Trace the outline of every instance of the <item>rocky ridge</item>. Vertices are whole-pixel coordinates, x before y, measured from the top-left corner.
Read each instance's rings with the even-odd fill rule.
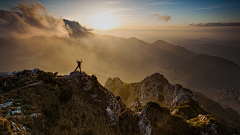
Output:
[[[117,79],[108,79],[113,83],[117,83],[114,87],[116,92],[120,90],[126,91],[135,87],[135,92],[139,99],[135,101],[127,109],[121,96],[116,96],[108,89],[102,86],[95,75],[89,75],[84,72],[73,72],[69,75],[61,76],[57,75],[57,73],[47,72],[37,69],[32,70],[24,70],[19,72],[7,73],[1,73],[0,80],[0,89],[2,93],[0,101],[0,134],[73,134],[90,135],[95,134],[99,135],[108,134],[125,135],[140,134],[144,135],[189,134],[207,134],[211,133],[216,134],[222,133],[217,129],[222,128],[221,124],[218,128],[212,124],[217,124],[216,120],[200,107],[191,91],[183,88],[179,85],[171,85],[161,74],[154,74],[139,83],[130,84],[126,84]],[[204,121],[198,118],[199,114],[206,116],[211,120]],[[168,107],[162,107],[156,102],[149,101],[153,99],[160,103],[164,103]],[[226,131],[232,135],[231,128],[226,127]],[[163,95],[164,100],[159,102],[159,95]],[[172,110],[178,110],[175,114]],[[151,92],[155,92],[155,94],[150,95]],[[143,90],[150,90],[146,92]],[[112,85],[110,82],[108,85]],[[118,87],[124,87],[119,89]]]
[[[166,78],[162,75],[158,73],[156,73],[152,75],[147,77],[142,81],[138,83],[134,83],[130,84],[124,83],[119,79],[121,78],[114,78],[112,79],[110,78],[106,81],[105,86],[107,88],[111,91],[116,95],[120,95],[122,97],[123,101],[126,105],[130,106],[134,100],[136,101],[138,100],[143,103],[145,103],[149,101],[154,101],[159,103],[160,105],[167,106],[170,108],[174,108],[175,106],[184,102],[188,99],[190,98],[196,101],[197,101],[196,97],[193,95],[191,90],[184,88],[180,85],[178,84],[174,85],[170,84]],[[120,94],[124,92],[128,92],[131,93],[127,98],[122,94]]]
[[[32,70],[24,70],[19,72],[7,73],[1,73],[0,83],[0,89],[2,93],[0,108],[1,106],[0,115],[3,119],[11,120],[22,126],[28,132],[33,134],[37,133],[46,134],[56,134],[56,133],[63,134],[70,133],[74,134],[76,133],[93,132],[92,126],[94,125],[95,130],[103,130],[100,134],[104,134],[108,133],[115,134],[114,125],[111,129],[109,126],[113,123],[119,122],[118,116],[124,108],[120,108],[124,105],[118,103],[122,99],[118,99],[110,91],[99,84],[95,75],[90,76],[83,72],[73,72],[69,75],[63,76],[57,76],[57,73],[45,72],[38,69]],[[10,131],[15,134],[13,127]],[[96,121],[100,122],[97,124],[92,124]],[[61,133],[61,129],[66,131]]]

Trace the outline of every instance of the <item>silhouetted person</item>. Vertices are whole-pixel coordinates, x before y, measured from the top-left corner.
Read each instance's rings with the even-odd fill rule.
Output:
[[[77,69],[78,68],[79,68],[81,73],[81,66],[82,60],[80,61],[77,60],[78,65],[75,70],[74,73]]]

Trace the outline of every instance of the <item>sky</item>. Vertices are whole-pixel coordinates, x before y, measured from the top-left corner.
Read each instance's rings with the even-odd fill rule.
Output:
[[[116,0],[112,1],[106,0],[39,0],[51,13],[64,18],[77,21],[81,24],[89,28],[93,28],[97,32],[101,31],[102,33],[112,30],[160,30],[172,30],[176,31],[187,30],[217,30],[224,30],[235,29],[239,32],[240,22],[240,0],[167,0]],[[14,6],[18,0],[0,0],[0,9],[9,10],[9,7],[14,7]]]

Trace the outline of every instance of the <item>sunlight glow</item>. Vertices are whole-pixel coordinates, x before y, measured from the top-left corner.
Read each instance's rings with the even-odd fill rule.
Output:
[[[111,29],[115,27],[116,27],[116,23],[115,19],[109,16],[105,15],[101,15],[97,16],[94,20],[93,25],[94,25],[93,27],[97,29],[108,30],[106,29]]]

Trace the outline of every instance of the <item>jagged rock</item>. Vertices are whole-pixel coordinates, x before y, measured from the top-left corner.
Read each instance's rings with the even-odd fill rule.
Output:
[[[174,85],[170,85],[170,84],[166,86],[165,86],[164,90],[165,94],[164,99],[165,99],[165,103],[171,108],[173,108],[177,105],[182,103],[186,101],[190,98],[196,101],[197,101],[196,97],[193,95],[191,90],[183,88],[182,86],[178,84]]]
[[[156,73],[152,75],[145,78],[141,83],[142,84],[140,90],[140,100],[144,101],[144,100],[148,99],[152,98],[150,99],[155,99],[157,101],[161,92],[163,92],[163,89],[166,84],[168,84],[167,78],[166,80],[163,76],[164,75],[158,74],[160,73]]]
[[[119,79],[121,78],[115,78],[111,79],[113,78],[108,78],[108,79],[105,84],[105,87],[114,91],[115,90],[118,88],[121,88],[124,83]],[[115,85],[112,85],[113,84]]]
[[[210,121],[209,117],[205,115],[199,114],[198,118],[199,118],[200,121],[202,121],[206,122],[207,126],[207,130],[203,131],[201,131],[202,135],[217,135],[218,134],[217,129],[218,126],[216,125],[215,121]]]
[[[138,119],[139,117],[139,125],[140,133],[144,135],[151,135],[151,122],[147,119],[146,115],[147,111],[147,108],[144,108],[139,114]]]
[[[117,98],[116,96],[118,103],[119,103],[121,108],[121,112],[124,112],[122,111],[126,110],[126,106],[123,102],[120,96],[118,96]]]
[[[192,94],[191,90],[183,88],[182,86],[178,84],[174,85],[169,84],[168,80],[158,73],[156,73],[152,75],[147,77],[142,81],[138,83],[127,84],[122,82],[119,78],[113,79],[109,78],[106,83],[105,86],[110,90],[117,95],[118,95],[123,88],[128,90],[125,91],[132,91],[134,95],[130,95],[130,97],[136,97],[136,99],[143,103],[145,103],[150,100],[160,103],[162,105],[169,106],[170,108],[174,108],[175,106],[184,102],[188,99],[191,98],[195,100],[196,101],[197,100],[193,94]],[[133,100],[135,99],[130,100],[128,99],[124,100],[123,98],[123,102],[129,106],[134,102],[137,102]]]
[[[69,75],[65,76],[58,76],[50,72],[45,72],[37,69],[35,70],[25,70],[21,72],[15,72],[8,76],[0,77],[1,88],[8,89],[1,98],[0,111],[0,115],[16,123],[11,123],[13,132],[31,131],[31,134],[85,134],[87,130],[93,132],[92,126],[96,132],[101,135],[106,134],[122,134],[126,135],[139,134],[145,135],[174,134],[186,134],[196,133],[194,124],[190,126],[183,117],[177,113],[184,112],[184,116],[189,114],[185,113],[182,108],[189,108],[198,113],[200,107],[194,96],[189,89],[183,89],[181,85],[171,85],[161,74],[154,74],[148,77],[139,83],[127,84],[123,83],[119,78],[109,79],[107,85],[111,88],[115,88],[116,92],[120,90],[130,91],[134,95],[130,95],[129,98],[138,97],[133,99],[122,99],[118,95],[117,97],[109,90],[101,85],[98,81],[95,75],[90,76],[84,72],[73,72]],[[206,117],[204,119],[196,114],[197,119],[206,122],[208,126],[208,131],[203,130],[203,134],[211,133],[215,134],[217,130],[216,124]],[[128,109],[124,103],[127,100],[132,103]],[[157,103],[164,103],[169,107],[162,107]],[[21,82],[22,86],[16,87],[16,82]],[[169,108],[175,107],[172,114]],[[27,126],[15,126],[27,123]],[[143,107],[142,101],[147,102]],[[155,94],[150,95],[149,91]],[[163,96],[160,101],[160,95]],[[151,100],[158,102],[149,102]]]
[[[141,107],[142,107],[142,103],[139,101],[135,101],[137,102],[133,102],[131,106],[129,108],[137,113],[138,112],[138,108]]]
[[[177,114],[178,110],[179,109],[174,109],[171,114]]]

